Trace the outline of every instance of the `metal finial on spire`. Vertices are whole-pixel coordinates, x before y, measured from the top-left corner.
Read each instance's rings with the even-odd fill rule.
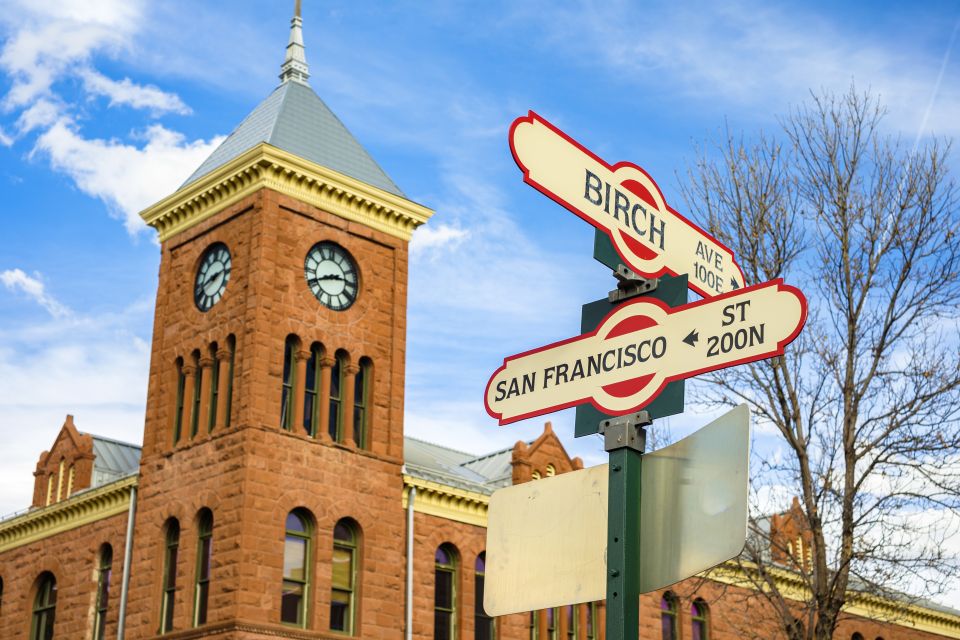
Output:
[[[309,77],[309,73],[302,36],[301,0],[295,0],[294,16],[291,21],[291,30],[289,42],[286,49],[286,56],[281,68],[280,78],[283,83],[292,80],[306,84]]]

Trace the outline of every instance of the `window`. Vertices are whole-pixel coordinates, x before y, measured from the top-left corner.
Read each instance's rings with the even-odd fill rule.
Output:
[[[217,410],[217,406],[219,399],[219,362],[216,357],[218,346],[216,342],[210,344],[209,355],[213,362],[211,369],[210,394],[210,400],[206,424],[207,432],[212,432],[216,423]]]
[[[200,511],[198,523],[198,544],[194,602],[194,626],[200,626],[207,622],[212,551],[213,515],[211,511],[205,508]]]
[[[112,547],[108,544],[104,544],[101,548],[99,560],[98,579],[93,640],[106,640],[106,620],[109,601],[109,591],[112,574]]]
[[[546,469],[546,477],[552,477],[556,475],[556,470],[554,465],[552,464],[547,464]]]
[[[323,346],[315,342],[311,347],[309,359],[306,366],[304,397],[304,408],[303,427],[306,433],[311,436],[316,436],[319,416],[319,406],[318,399],[320,394],[321,374],[321,363],[324,353]]]
[[[486,613],[483,605],[485,582],[485,552],[481,552],[476,560],[475,567],[475,640],[495,640],[495,630],[494,619]]]
[[[450,544],[443,544],[435,552],[435,609],[434,640],[456,640],[457,590],[457,552]]]
[[[330,438],[336,442],[343,442],[343,420],[341,414],[341,394],[343,387],[343,377],[346,366],[346,353],[338,350],[331,372],[329,407],[329,424],[328,426]]]
[[[2,608],[3,588],[3,581],[1,577],[0,580],[0,615],[2,615]]]
[[[161,620],[160,633],[165,633],[173,630],[177,569],[177,563],[180,531],[179,522],[172,518],[167,523],[166,528],[164,562],[163,584],[161,608]]]
[[[186,380],[183,358],[176,359],[177,379],[177,385],[173,434],[173,444],[179,443],[182,433],[182,426],[184,395]]]
[[[547,637],[551,640],[557,640],[558,610],[555,608],[546,609],[547,629]]]
[[[677,629],[677,622],[678,604],[676,596],[672,592],[668,591],[662,596],[661,603],[661,634],[662,640],[675,640],[678,638]]]
[[[596,626],[597,624],[597,602],[591,602],[586,605],[586,636],[587,640],[594,640],[599,637]]]
[[[579,622],[577,612],[578,607],[571,605],[563,607],[562,612],[566,626],[566,640],[577,640],[578,622]]]
[[[284,561],[281,606],[281,622],[302,627],[306,627],[307,608],[310,580],[309,564],[311,555],[310,542],[312,530],[312,520],[305,511],[298,509],[288,513],[285,526]]]
[[[75,467],[72,463],[68,469],[68,474],[67,487],[65,497],[72,495],[75,477]]]
[[[230,354],[228,373],[226,400],[224,426],[229,426],[231,418],[232,394],[232,388],[234,373],[236,346],[236,339],[232,334],[227,337],[227,344]]]
[[[195,374],[193,378],[193,390],[190,427],[190,435],[192,439],[196,435],[199,427],[200,417],[201,393],[201,386],[203,374],[203,370],[200,365],[200,353],[197,349],[192,355]]]
[[[287,337],[285,344],[284,355],[280,424],[281,428],[291,430],[293,420],[294,406],[294,400],[293,395],[295,383],[296,366],[295,365],[295,356],[298,345],[298,341],[296,337],[292,335]]]
[[[370,394],[369,390],[372,374],[372,361],[364,356],[359,363],[359,368],[355,376],[353,429],[356,447],[366,448],[367,432],[367,427],[369,419],[369,412],[368,407]]]
[[[57,594],[56,580],[52,573],[46,572],[39,577],[37,593],[35,597],[32,616],[30,640],[52,640],[55,621]]]
[[[709,640],[709,613],[708,606],[704,600],[698,598],[692,603],[690,612],[691,616],[691,625],[692,633],[691,640]]]
[[[858,632],[854,632],[852,635],[851,640],[864,640],[864,639],[863,635]]]
[[[540,626],[539,621],[539,612],[535,611],[531,611],[529,619],[529,640],[538,640],[539,636],[539,630]]]
[[[358,538],[356,526],[349,520],[345,519],[338,522],[334,530],[334,540],[332,570],[332,585],[330,623],[331,630],[344,632],[350,634],[354,634],[355,617]]]
[[[54,500],[54,486],[55,474],[51,473],[48,478],[47,487],[46,505],[50,505]]]

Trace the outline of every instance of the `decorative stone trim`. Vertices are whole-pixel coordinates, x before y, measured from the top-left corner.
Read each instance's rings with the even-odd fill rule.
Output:
[[[843,611],[848,614],[871,620],[893,624],[903,627],[940,635],[944,637],[960,639],[960,616],[955,615],[920,605],[902,602],[873,594],[850,592]],[[734,562],[726,562],[702,574],[701,577],[725,584],[755,591],[754,580],[747,574],[753,571],[752,565],[746,565],[746,571]],[[809,592],[804,581],[791,571],[768,566],[767,571],[773,578],[781,592],[788,598],[799,601],[809,600]]]
[[[31,543],[119,514],[125,513],[129,508],[130,496],[130,487],[138,485],[138,474],[134,474],[95,489],[82,492],[60,502],[33,510],[0,523],[0,553]]]
[[[409,242],[414,230],[433,215],[433,210],[267,144],[261,143],[220,168],[183,188],[140,213],[142,219],[157,230],[161,242],[192,227],[264,187],[285,194],[351,221],[363,224]]]
[[[414,501],[414,511],[472,525],[486,527],[489,496],[479,493],[459,489],[407,475],[403,475],[405,489],[402,498],[402,508],[407,509],[409,491],[409,487],[416,487],[417,491]]]

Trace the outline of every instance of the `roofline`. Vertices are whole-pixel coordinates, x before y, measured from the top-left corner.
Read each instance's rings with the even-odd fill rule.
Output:
[[[434,210],[410,200],[295,155],[266,143],[260,143],[225,164],[182,187],[174,193],[142,211],[139,216],[150,226],[156,229],[161,243],[191,228],[246,197],[264,188],[268,188],[324,210],[347,220],[362,224],[408,242],[414,230],[432,217]]]

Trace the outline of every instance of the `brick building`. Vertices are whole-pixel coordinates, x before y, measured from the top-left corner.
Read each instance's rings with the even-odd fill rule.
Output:
[[[604,607],[597,602],[491,620],[482,611],[486,505],[494,489],[583,467],[579,459],[571,459],[548,425],[538,440],[479,457],[403,436],[404,370],[408,245],[412,232],[433,213],[405,196],[310,88],[299,15],[294,17],[280,84],[175,193],[141,213],[160,236],[161,258],[142,448],[80,432],[69,415],[49,451],[38,458],[31,510],[0,522],[0,639],[204,638],[245,639],[350,637],[429,640],[603,640]],[[642,598],[641,622],[643,638],[783,637],[736,571],[723,567],[707,580],[694,580]],[[843,637],[867,639],[960,638],[960,613],[942,608],[855,597],[841,628]],[[773,523],[794,536],[788,513]]]

